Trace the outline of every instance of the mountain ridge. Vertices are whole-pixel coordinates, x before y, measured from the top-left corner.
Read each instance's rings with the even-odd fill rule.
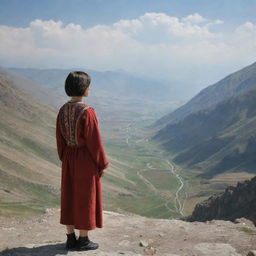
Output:
[[[251,82],[241,89],[240,88],[238,93],[228,97],[213,106],[193,112],[179,121],[174,122],[170,121],[151,138],[156,141],[165,149],[175,155],[173,161],[188,168],[195,168],[202,171],[201,176],[205,178],[211,178],[218,173],[230,171],[244,171],[256,173],[256,161],[253,156],[255,152],[253,146],[255,142],[256,133],[254,128],[256,124],[256,62],[249,67],[250,73],[253,69],[253,79],[246,73],[244,77]],[[245,68],[241,71],[235,72],[236,76],[248,70]],[[231,80],[232,74],[226,77]]]
[[[58,96],[54,95],[42,85],[32,81],[31,80],[26,78],[11,71],[1,68],[0,69],[0,76],[10,83],[11,83],[16,86],[14,87],[26,93],[36,99],[46,104],[54,107],[57,108],[57,107],[61,101],[62,100]]]
[[[172,112],[164,116],[155,122],[152,126],[159,126],[168,124],[179,121],[183,119],[188,115],[194,112],[205,109],[213,107],[218,103],[225,99],[229,98],[238,94],[244,89],[249,88],[254,84],[256,84],[256,61],[250,65],[243,68],[228,75],[219,81],[203,89],[185,104],[180,107]]]
[[[97,95],[101,97],[112,97],[131,98],[156,99],[160,100],[164,98],[166,100],[172,95],[171,90],[168,84],[162,82],[149,80],[149,79],[137,77],[125,72],[107,71],[99,71],[87,69],[82,68],[82,70],[89,73],[92,79],[91,83],[91,87],[95,90],[95,96]],[[72,70],[68,69],[54,69],[12,68],[8,68],[8,70],[28,78],[29,79],[45,86],[53,90],[58,94],[64,96],[64,82],[68,74]],[[61,90],[57,89],[61,87]],[[159,88],[156,90],[155,88]]]

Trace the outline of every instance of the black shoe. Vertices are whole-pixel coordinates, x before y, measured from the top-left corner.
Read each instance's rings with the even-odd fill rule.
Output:
[[[77,241],[77,250],[81,251],[88,250],[94,250],[98,248],[99,246],[99,244],[97,243],[95,243],[89,240],[88,236],[84,237],[80,237],[79,235],[79,239]]]
[[[77,243],[77,239],[75,233],[70,233],[72,234],[65,234],[67,235],[66,248],[68,250],[76,249]]]

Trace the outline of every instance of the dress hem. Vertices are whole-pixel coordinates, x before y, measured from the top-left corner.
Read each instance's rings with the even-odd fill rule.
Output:
[[[75,225],[72,223],[68,223],[60,222],[60,224],[65,225],[73,225],[75,229],[84,230],[93,230],[97,228],[103,228],[103,225],[99,225],[88,227],[83,227]]]

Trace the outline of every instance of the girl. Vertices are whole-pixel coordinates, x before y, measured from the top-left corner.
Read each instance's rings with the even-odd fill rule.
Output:
[[[61,191],[61,208],[60,223],[66,225],[67,234],[66,249],[86,250],[97,249],[99,245],[91,241],[88,237],[88,231],[97,228],[102,228],[103,224],[102,201],[101,178],[104,174],[104,170],[108,167],[108,161],[106,157],[99,129],[98,122],[94,109],[83,102],[81,98],[89,96],[88,95],[91,78],[86,72],[76,71],[70,73],[66,79],[65,84],[65,93],[72,98],[64,104],[59,110],[56,120],[56,137],[57,149],[59,158],[62,162]],[[79,229],[79,238],[77,239],[74,229]]]

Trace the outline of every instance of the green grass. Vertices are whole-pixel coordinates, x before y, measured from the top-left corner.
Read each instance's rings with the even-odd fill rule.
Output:
[[[144,126],[146,122],[139,121],[133,123],[133,127],[129,141],[129,145],[126,144],[125,137],[121,137],[112,141],[108,141],[105,143],[106,151],[112,157],[117,159],[130,166],[129,167],[119,164],[120,170],[124,169],[125,177],[136,184],[135,186],[128,182],[125,182],[106,175],[106,181],[110,182],[131,192],[133,196],[115,195],[113,199],[110,194],[103,194],[104,198],[104,205],[105,209],[112,210],[120,209],[138,214],[144,216],[158,218],[163,218],[180,217],[180,214],[175,209],[174,203],[175,193],[180,184],[175,175],[171,173],[169,165],[164,160],[171,159],[167,152],[163,152],[163,160],[160,156],[160,151],[164,151],[153,142],[147,141],[136,143],[136,141],[147,136]],[[157,189],[156,193],[152,188],[145,184],[143,180],[136,174],[140,170],[140,174],[152,184]],[[185,176],[184,183],[188,180],[193,179],[193,175],[188,175],[184,170],[179,170],[180,174]],[[165,207],[166,200],[173,199],[167,204],[174,211],[172,212]],[[180,197],[185,199],[185,194],[180,191]],[[156,169],[149,169],[147,166],[148,163]]]
[[[25,216],[34,214],[43,213],[47,207],[55,207],[59,205],[59,196],[47,190],[47,187],[42,185],[23,180],[19,178],[6,173],[4,171],[0,170],[1,187],[5,189],[11,196],[16,194],[20,196],[14,201],[10,201],[1,199],[0,204],[0,215],[5,216]]]
[[[239,230],[251,235],[256,235],[256,231],[251,228],[247,227],[240,227],[238,228]]]
[[[36,214],[40,214],[45,213],[45,208],[43,207],[36,207],[35,205],[28,202],[25,203],[25,204],[18,202],[0,202],[0,215],[2,216],[9,217],[11,216],[16,218],[19,217],[23,217]]]
[[[152,170],[143,172],[142,171],[142,175],[150,181],[154,186],[160,190],[168,190],[172,192],[176,191],[178,187],[179,184],[175,176],[172,174],[167,170],[163,170],[151,171]]]
[[[45,144],[40,141],[39,141],[37,137],[29,137],[29,135],[17,135],[17,132],[11,128],[7,125],[1,122],[0,125],[0,131],[9,139],[5,139],[2,135],[0,138],[0,142],[4,144],[21,152],[30,152],[38,156],[47,161],[51,162],[55,164],[58,164],[57,153],[56,155],[56,150],[54,147],[55,140],[53,144],[52,142],[52,147],[49,147],[49,144]],[[54,135],[54,133],[50,134],[50,130],[48,135]],[[55,139],[54,137],[51,138]]]
[[[55,148],[49,148],[49,145],[45,144],[42,143],[29,138],[24,137],[20,139],[20,143],[22,144],[24,150],[28,152],[31,152],[45,160],[51,162],[55,164],[58,164],[58,160],[56,157],[56,152]]]
[[[15,159],[13,160],[6,157],[2,155],[0,155],[1,168],[4,170],[11,170],[12,173],[17,175],[20,176],[22,175],[22,177],[36,180],[37,179],[42,179],[42,175],[36,172],[33,172],[32,170],[25,167],[18,162],[15,161]]]

